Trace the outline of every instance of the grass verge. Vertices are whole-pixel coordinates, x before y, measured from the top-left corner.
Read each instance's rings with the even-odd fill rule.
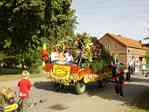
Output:
[[[131,108],[129,112],[149,112],[149,110],[142,109],[134,107],[132,109]]]
[[[15,80],[20,79],[21,75],[22,74],[1,74],[0,77],[0,81],[4,81]],[[35,78],[41,77],[45,76],[41,73],[37,73],[39,74],[30,74],[30,78]]]

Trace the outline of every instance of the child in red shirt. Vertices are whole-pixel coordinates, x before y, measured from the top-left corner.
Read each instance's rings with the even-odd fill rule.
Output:
[[[27,71],[23,71],[22,74],[22,79],[18,82],[19,94],[19,95],[21,99],[25,99],[29,98],[29,94],[31,90],[32,85],[30,80],[29,79],[29,72]]]
[[[22,79],[18,82],[19,96],[21,103],[19,109],[19,110],[26,111],[31,107],[32,103],[32,101],[30,99],[30,94],[32,86],[31,81],[29,79],[29,72],[27,71],[23,71],[22,74]]]

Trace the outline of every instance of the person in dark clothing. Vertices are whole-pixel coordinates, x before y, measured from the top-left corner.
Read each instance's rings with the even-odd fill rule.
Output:
[[[112,77],[113,79],[116,75],[116,70],[117,68],[116,64],[112,64],[111,67],[112,65]]]
[[[126,74],[126,79],[127,81],[130,80],[132,72],[132,70],[131,66],[128,66],[128,72]]]
[[[81,37],[78,36],[75,43],[77,48],[77,55],[75,60],[76,64],[80,66],[83,53],[83,40],[79,38]]]
[[[118,72],[116,78],[116,82],[115,89],[116,93],[123,97],[124,96],[123,91],[124,77],[124,71],[122,67],[121,66],[118,70]]]

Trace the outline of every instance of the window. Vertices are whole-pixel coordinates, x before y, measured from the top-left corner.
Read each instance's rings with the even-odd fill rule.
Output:
[[[105,48],[108,48],[108,44],[105,44]]]
[[[110,45],[108,43],[107,46],[108,50],[110,47]]]
[[[116,43],[114,47],[117,48],[117,44]]]

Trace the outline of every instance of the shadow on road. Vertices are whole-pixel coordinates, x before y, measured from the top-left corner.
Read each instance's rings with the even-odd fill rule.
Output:
[[[149,82],[149,79],[132,78],[132,80],[126,84],[124,86],[124,97],[121,97],[115,93],[114,88],[114,82],[113,84],[111,83],[107,84],[107,86],[106,87],[101,89],[102,88],[93,88],[89,90],[91,91],[87,91],[87,94],[90,96],[98,96],[104,99],[111,100],[121,101],[125,103],[126,105],[131,106],[138,107],[136,108],[142,109],[149,110],[149,99],[148,101],[149,97],[149,84],[147,84]],[[143,83],[147,83],[145,84]]]
[[[54,90],[54,87],[53,89],[54,84],[48,81],[38,81],[40,82],[35,82],[33,86],[39,89],[48,90]]]
[[[109,83],[103,88],[99,88],[97,84],[92,84],[87,86],[87,90],[86,94],[90,97],[95,96],[97,96],[104,99],[108,100],[112,100],[121,101],[125,103],[126,105],[131,106],[136,106],[138,108],[145,109],[149,109],[148,104],[149,106],[149,97],[146,97],[145,100],[139,99],[137,98],[139,98],[143,95],[145,91],[149,89],[149,84],[143,84],[149,82],[149,79],[144,79],[136,78],[137,77],[133,78],[132,77],[131,81],[124,85],[124,97],[121,97],[115,93],[114,88],[114,83]],[[35,86],[36,88],[48,91],[51,91],[63,93],[68,93],[75,94],[74,89],[73,87],[62,87],[61,89],[57,89],[55,88],[55,84],[51,82],[47,81],[43,81],[39,82],[35,82],[34,84],[34,88]],[[149,91],[148,94],[147,96],[149,96]],[[147,102],[146,100],[147,98]]]
[[[60,88],[56,86],[58,85],[55,85],[55,83],[47,81],[42,81],[38,82],[35,82],[34,85],[35,88],[41,89],[49,91],[59,92],[64,93],[70,93],[75,94],[73,87],[71,86],[67,87],[69,86],[61,86]]]
[[[61,104],[58,104],[48,107],[50,109],[60,111],[68,109],[70,107],[67,107]]]

